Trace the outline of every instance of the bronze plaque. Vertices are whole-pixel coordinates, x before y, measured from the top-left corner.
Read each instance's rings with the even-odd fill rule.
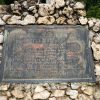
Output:
[[[89,42],[89,35],[88,31],[85,27],[79,26],[55,25],[38,25],[20,26],[16,26],[12,25],[14,26],[6,26],[5,29],[4,49],[3,52],[3,62],[2,66],[4,67],[3,76],[3,81],[10,82],[31,82],[35,83],[42,82],[75,82],[84,81],[91,82],[95,81],[94,74],[93,70],[94,70],[93,62]]]

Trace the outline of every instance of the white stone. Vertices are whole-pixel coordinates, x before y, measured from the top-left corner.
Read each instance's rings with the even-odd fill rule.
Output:
[[[67,96],[62,96],[64,97],[57,97],[57,99],[55,100],[73,100],[71,99]]]
[[[81,85],[77,83],[71,83],[71,88],[74,89],[78,89]]]
[[[96,75],[100,75],[100,65],[98,64],[96,64],[95,67]]]
[[[90,96],[91,94],[92,96],[94,92],[94,88],[90,86],[82,86],[81,89],[82,90],[84,94],[86,94]]]
[[[7,91],[10,85],[8,84],[3,84],[5,85],[0,85],[0,90],[3,91]]]
[[[3,43],[4,37],[4,36],[0,34],[0,43]]]
[[[0,100],[7,100],[7,97],[5,96],[0,96]]]
[[[100,31],[100,21],[99,19],[93,27],[93,31],[97,32]]]
[[[33,99],[30,92],[29,93],[28,92],[24,98],[24,100],[33,100]]]
[[[0,25],[5,25],[6,24],[0,17]]]
[[[2,18],[5,22],[10,18],[13,16],[11,15],[4,15]]]
[[[44,87],[43,87],[39,85],[37,86],[36,87],[34,91],[35,92],[41,92],[45,90]]]
[[[65,5],[65,1],[63,0],[54,0],[55,4],[55,7],[58,8],[63,7]]]
[[[28,6],[27,1],[25,1],[21,4],[25,7],[24,8],[28,9]]]
[[[21,16],[19,16],[13,15],[12,17],[7,20],[7,24],[12,24],[10,25],[16,24],[20,24],[21,22],[20,18],[21,20]]]
[[[10,93],[15,97],[18,98],[24,98],[24,93],[20,90],[16,90],[18,89],[14,90]]]
[[[66,18],[64,17],[58,17],[60,18],[56,19],[56,23],[59,24],[65,24],[65,22]]]
[[[16,100],[16,98],[9,98],[9,100]]]
[[[96,43],[100,43],[100,34],[97,34],[93,39],[95,42]]]
[[[11,95],[12,94],[8,91],[7,90],[6,94],[9,98]]]
[[[100,100],[100,88],[97,88],[95,94],[94,92],[94,96],[95,100]]]
[[[38,24],[53,24],[55,22],[55,18],[52,16],[47,16],[43,17],[39,17],[37,21]]]
[[[98,32],[99,31],[99,27],[98,27],[94,25],[93,30],[93,31]]]
[[[62,12],[62,13],[68,17],[73,14],[73,10],[69,5],[68,7],[64,7],[64,8]]]
[[[47,5],[42,4],[38,6],[40,7],[39,8],[38,12],[40,16],[46,16],[50,15],[54,13],[54,9],[55,9],[54,5],[46,4]]]
[[[48,99],[50,95],[50,93],[46,90],[43,91],[38,93],[34,93],[33,98],[34,99],[44,99],[42,100],[47,99]]]
[[[82,16],[86,16],[86,11],[84,10],[77,10],[77,13]]]
[[[7,13],[7,5],[5,5],[1,4],[0,7],[0,14],[4,14]]]
[[[84,94],[79,94],[78,96],[78,100],[92,100],[94,99],[90,99],[90,97]]]
[[[65,93],[70,96],[71,99],[76,99],[78,95],[78,91],[74,90],[69,90]]]
[[[67,20],[67,23],[71,25],[76,25],[78,22],[78,20],[73,18],[71,18]]]
[[[85,7],[85,6],[82,2],[78,2],[74,5],[74,9],[84,9]]]
[[[65,95],[65,90],[54,90],[52,94],[52,95],[56,97],[60,97]]]
[[[67,84],[61,83],[63,84],[58,84],[57,89],[62,90],[67,89]]]
[[[86,25],[88,21],[87,18],[86,18],[82,16],[82,17],[79,18],[79,20],[82,25]]]
[[[98,60],[100,60],[100,44],[97,44],[94,42],[93,41],[91,46],[93,50],[93,54],[95,59]]]
[[[21,25],[23,25],[34,24],[35,22],[35,17],[31,15],[26,15],[26,16],[22,22],[21,20]]]
[[[94,24],[93,20],[90,20],[88,21],[89,27],[93,27],[94,25]]]
[[[27,9],[30,11],[34,10],[36,7],[35,6],[31,6]]]
[[[54,97],[50,98],[48,99],[50,100],[58,100]]]

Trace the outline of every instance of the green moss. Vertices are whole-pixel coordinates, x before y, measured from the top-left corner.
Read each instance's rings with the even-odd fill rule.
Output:
[[[87,11],[87,17],[95,17],[100,19],[100,6],[96,5],[98,6],[91,6]]]
[[[86,5],[87,17],[91,17],[100,18],[100,0],[75,0],[78,1],[83,2],[81,1],[85,2]]]
[[[10,4],[15,0],[0,0],[0,4]]]
[[[5,4],[4,0],[0,0],[0,4]]]

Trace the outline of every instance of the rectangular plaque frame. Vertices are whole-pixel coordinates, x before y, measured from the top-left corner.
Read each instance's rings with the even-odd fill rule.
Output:
[[[22,83],[26,82],[27,83],[37,83],[54,82],[58,83],[63,82],[95,82],[94,67],[94,66],[91,49],[89,42],[89,31],[83,26],[57,25],[30,25],[26,26],[10,25],[6,25],[5,28],[4,37],[4,41],[3,58],[2,63],[0,67],[0,81],[7,82],[11,82]],[[81,55],[84,58],[82,63],[79,63],[78,60],[80,61],[80,60]],[[40,53],[43,48],[44,57],[39,55],[43,54],[41,53]],[[80,51],[80,47],[85,49],[80,53],[78,53]],[[41,58],[42,62],[40,61],[36,62],[39,57]],[[24,71],[22,66],[27,66],[27,69],[24,67]],[[29,59],[31,60],[26,59],[30,54]],[[78,68],[80,64],[82,68]],[[38,49],[40,49],[40,52],[37,52]],[[28,69],[27,64],[28,62],[29,69]],[[79,49],[79,51],[77,52],[76,48],[77,49]],[[24,57],[26,62],[23,61]],[[79,65],[75,65],[77,62]],[[33,69],[34,73],[31,73]],[[17,67],[19,64],[20,68]],[[34,67],[36,64],[37,68]],[[33,75],[35,72],[36,76]],[[67,42],[66,41],[65,43],[66,39],[68,39]],[[60,57],[57,55],[59,53]],[[50,69],[50,65],[51,67],[53,69]],[[46,67],[42,69],[41,67]],[[63,52],[65,53],[63,55],[62,51]],[[42,38],[42,42],[40,41]],[[59,50],[59,46],[60,44],[60,48]],[[36,56],[32,56],[36,54]],[[15,57],[15,55],[17,56],[19,57]],[[68,73],[66,72],[68,69]],[[33,76],[29,75],[32,74]],[[79,46],[83,45],[82,46],[82,47]],[[23,54],[22,55],[22,56],[19,55]],[[85,66],[83,67],[81,65]],[[72,69],[69,68],[72,67]],[[76,44],[73,43],[75,42]],[[76,46],[77,48],[74,47]],[[45,62],[43,61],[46,60]],[[32,66],[33,63],[33,68]],[[59,69],[58,67],[59,64]],[[13,68],[15,67],[16,69]]]

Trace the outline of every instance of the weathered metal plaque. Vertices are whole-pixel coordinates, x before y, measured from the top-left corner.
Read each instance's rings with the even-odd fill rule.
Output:
[[[31,82],[35,83],[42,82],[75,82],[84,81],[91,82],[95,81],[94,74],[93,70],[94,70],[93,66],[93,62],[88,37],[89,39],[88,33],[89,35],[88,31],[85,27],[79,26],[74,26],[60,25],[62,26],[54,25],[47,25],[49,26],[43,25],[31,25],[27,26],[6,26],[5,29],[5,38],[4,43],[3,58],[3,62],[2,66],[4,67],[3,72],[3,79],[1,80],[8,82]]]

